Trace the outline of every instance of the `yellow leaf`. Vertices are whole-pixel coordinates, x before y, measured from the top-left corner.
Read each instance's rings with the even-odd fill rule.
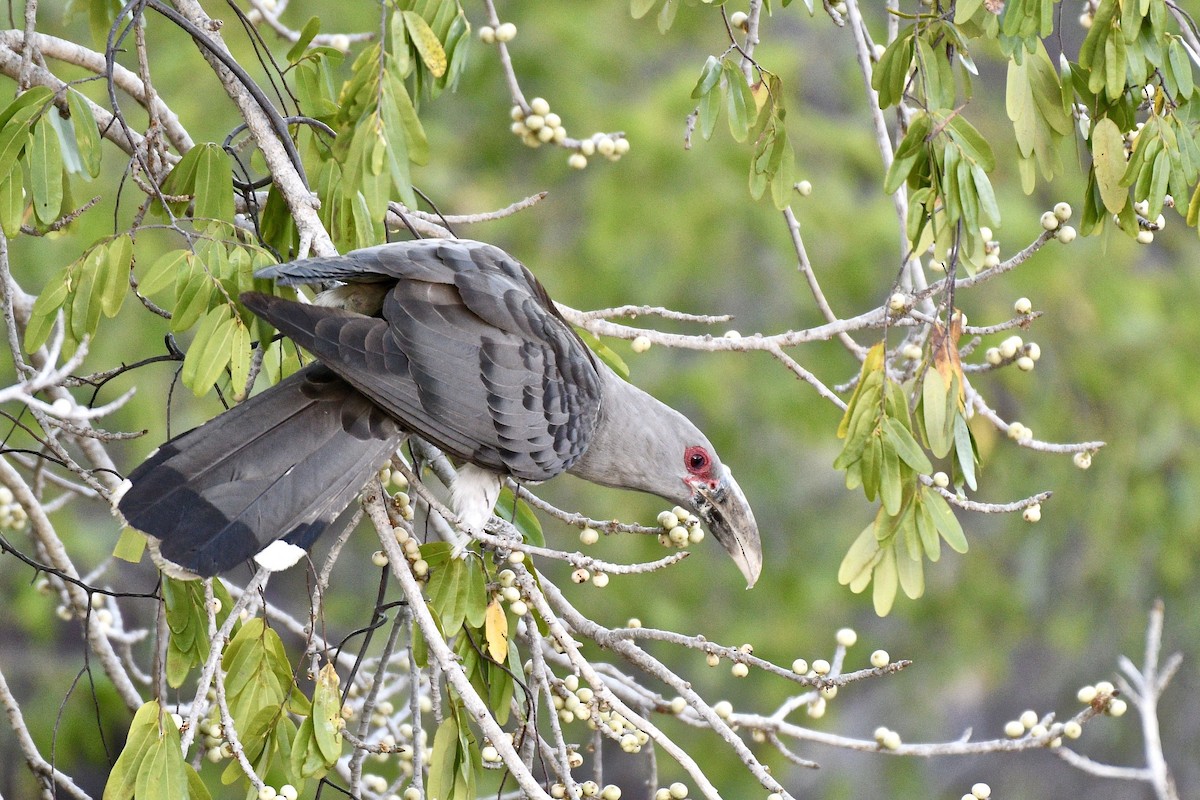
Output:
[[[957,343],[962,333],[962,317],[961,312],[956,311],[952,318],[949,330],[936,322],[929,336],[930,348],[934,366],[942,378],[947,389],[953,385],[953,378],[957,375],[960,401],[964,398],[963,381],[963,373]]]
[[[506,661],[509,647],[507,618],[501,605],[497,599],[493,599],[487,607],[485,621],[485,634],[488,655],[494,661],[502,664]]]
[[[765,81],[760,81],[751,86],[751,92],[755,101],[756,111],[761,111],[763,107],[767,102],[770,96],[770,91]]]
[[[404,21],[413,43],[426,67],[435,78],[440,78],[445,74],[447,67],[447,59],[443,46],[426,20],[414,11],[402,11]]]
[[[1103,118],[1096,123],[1092,132],[1092,145],[1093,165],[1097,183],[1105,208],[1109,213],[1116,214],[1122,211],[1128,199],[1128,189],[1120,184],[1126,167],[1126,157],[1123,137],[1117,125],[1108,118]]]

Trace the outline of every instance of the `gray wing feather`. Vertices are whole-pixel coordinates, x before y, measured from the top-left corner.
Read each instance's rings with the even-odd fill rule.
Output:
[[[591,353],[557,312],[541,286],[522,265],[497,248],[472,242],[425,240],[358,250],[341,259],[309,259],[258,273],[287,282],[334,279],[357,281],[383,275],[397,281],[384,300],[382,319],[253,294],[243,296],[245,303],[415,432],[465,460],[527,480],[545,480],[569,468],[583,453],[594,429],[600,402],[600,380]]]

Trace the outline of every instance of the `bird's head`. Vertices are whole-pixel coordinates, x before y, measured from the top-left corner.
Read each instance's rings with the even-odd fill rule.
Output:
[[[749,589],[756,583],[762,569],[762,552],[759,531],[751,508],[744,494],[728,468],[720,461],[711,445],[706,441],[687,446],[682,453],[680,478],[687,494],[681,503],[696,513],[705,523],[719,543],[724,547],[747,580]]]

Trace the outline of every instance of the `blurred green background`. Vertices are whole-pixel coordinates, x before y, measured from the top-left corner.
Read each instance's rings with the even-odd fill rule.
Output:
[[[866,738],[884,724],[911,742],[994,737],[1025,708],[1074,714],[1078,686],[1112,677],[1120,653],[1140,661],[1147,612],[1156,597],[1166,602],[1165,648],[1187,659],[1161,709],[1166,754],[1186,797],[1200,784],[1196,565],[1200,548],[1200,385],[1195,366],[1200,326],[1196,235],[1169,211],[1167,229],[1148,247],[1118,236],[1049,244],[1026,266],[956,298],[975,325],[1002,322],[1017,297],[1028,296],[1044,315],[1024,338],[1039,342],[1043,356],[1032,374],[1009,370],[974,380],[994,408],[1051,441],[1107,440],[1086,473],[1064,456],[1037,455],[977,428],[984,459],[979,500],[1001,502],[1052,489],[1036,526],[1012,516],[962,516],[972,549],[926,568],[926,597],[900,601],[885,620],[835,580],[839,560],[875,511],[832,470],[840,412],[764,354],[706,355],[655,348],[635,356],[624,341],[609,343],[631,364],[633,381],[698,421],[733,468],[756,510],[767,552],[763,578],[751,592],[710,539],[665,574],[614,579],[606,590],[564,584],[569,598],[604,625],[630,618],[733,645],[751,641],[757,655],[780,663],[830,656],[835,629],[851,625],[861,634],[846,666],[863,667],[876,646],[916,663],[900,675],[844,688],[814,728]],[[713,140],[682,147],[691,90],[706,56],[725,50],[724,27],[714,6],[683,7],[668,34],[630,17],[627,3],[518,1],[499,8],[521,31],[510,49],[526,96],[545,96],[573,136],[620,129],[633,144],[625,158],[572,171],[562,150],[526,148],[508,132],[510,101],[492,49],[477,42],[460,87],[420,109],[434,155],[414,180],[446,213],[484,212],[545,189],[549,198],[513,218],[456,231],[504,247],[531,267],[558,300],[582,309],[641,302],[697,313],[731,313],[743,334],[801,328],[821,322],[795,261],[782,215],[747,196],[748,151],[719,126]],[[848,317],[884,302],[899,264],[897,238],[849,34],[796,3],[764,19],[758,61],[784,79],[799,173],[815,190],[794,203],[812,263],[835,311]],[[983,779],[999,798],[1149,798],[1148,789],[1081,774],[1047,753],[921,761],[796,745],[820,770],[795,768],[763,744],[754,748],[798,797],[957,797]],[[8,558],[0,562],[0,589],[6,621],[0,661],[47,753],[60,705],[84,663],[78,623],[57,622],[52,599],[32,591],[30,571]],[[1040,213],[1062,199],[1082,208],[1082,182],[1074,176],[1022,195],[1004,103],[1003,64],[976,52],[982,74],[966,115],[988,136],[1001,164],[992,179],[1003,209],[1002,258],[1038,235]],[[238,121],[210,71],[187,39],[152,19],[152,56],[157,87],[198,141],[221,140]],[[118,204],[112,190],[124,160],[109,149],[102,179],[74,187],[78,199],[101,193],[102,201],[66,234],[12,242],[13,274],[31,292],[96,238],[129,224],[136,193]],[[98,726],[84,680],[61,709],[55,763],[97,793],[127,721],[98,679],[105,723]],[[112,447],[120,469],[129,470],[166,436],[166,395],[173,364],[135,370],[100,392],[101,403],[136,385],[138,398],[104,423],[110,430],[149,430],[145,438]],[[695,655],[652,646],[710,699],[729,698],[739,710],[769,713],[789,694],[790,683],[757,675],[739,681]],[[97,371],[161,352],[166,323],[130,304],[94,347],[86,368]],[[599,517],[651,521],[662,503],[564,478],[543,487],[549,500]],[[85,571],[111,552],[117,528],[103,507],[78,504],[54,518]],[[718,738],[666,723],[703,762],[726,798],[757,797],[761,792]],[[1142,765],[1137,714],[1088,725],[1076,749],[1103,762]],[[374,3],[295,2],[284,19],[297,28],[316,13],[328,32],[370,30],[378,23]],[[363,559],[342,558],[329,622],[349,631],[367,620]],[[791,353],[827,384],[843,383],[858,366],[837,344],[816,344]],[[172,431],[178,432],[220,411],[218,400],[178,388],[171,398]],[[32,785],[8,731],[0,735],[0,793],[32,797]],[[662,552],[652,540],[619,538],[593,548],[612,559],[654,558]],[[46,6],[39,29],[88,42],[86,18],[65,19]],[[306,604],[303,575],[274,582],[273,598],[301,612]],[[108,573],[120,589],[147,590],[154,579],[145,565]],[[1074,2],[1063,3],[1065,49],[1078,46]],[[549,542],[574,549],[574,531],[547,521]],[[228,24],[224,34],[239,54],[249,52],[241,31]],[[374,548],[365,532],[352,546],[363,557]],[[663,782],[683,776],[660,758]],[[480,7],[467,7],[473,25],[484,22]],[[231,18],[227,7],[212,2],[208,12]],[[883,39],[881,15],[874,14],[873,33]],[[83,74],[51,65],[66,79]]]

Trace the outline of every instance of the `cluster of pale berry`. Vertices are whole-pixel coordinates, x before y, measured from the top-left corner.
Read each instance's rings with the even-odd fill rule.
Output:
[[[689,789],[687,785],[681,782],[673,782],[667,787],[660,787],[656,792],[654,796],[654,800],[683,800],[688,797]]]
[[[478,31],[478,35],[481,41],[488,44],[501,43],[507,43],[513,40],[517,34],[517,28],[515,24],[507,21],[496,26],[486,25],[481,26]]]
[[[1141,244],[1149,244],[1154,242],[1154,233],[1165,228],[1166,220],[1164,215],[1160,213],[1155,220],[1149,220],[1147,216],[1149,212],[1149,203],[1145,200],[1134,202],[1134,209],[1139,219],[1139,231],[1136,237],[1136,241]],[[1174,207],[1174,199],[1168,194],[1164,200],[1164,207]]]
[[[16,502],[13,493],[9,488],[0,486],[0,528],[4,529],[17,530],[23,528],[28,519],[26,510],[20,503]]]
[[[529,610],[528,604],[522,596],[520,590],[515,584],[517,575],[513,570],[505,568],[497,574],[497,581],[499,585],[497,595],[500,600],[508,604],[510,611],[517,617],[523,617]],[[513,551],[509,556],[510,563],[516,555],[521,557],[516,563],[523,559],[524,554],[519,551]]]
[[[587,583],[589,581],[598,588],[603,588],[607,586],[609,582],[609,574],[598,571],[591,571],[584,567],[578,567],[572,571],[571,579],[574,583],[579,584]]]
[[[567,724],[576,721],[584,722],[591,730],[597,730],[617,742],[624,752],[632,754],[639,753],[649,740],[649,735],[628,720],[624,716],[596,698],[590,686],[581,686],[576,675],[567,675],[563,680],[554,682],[555,693],[552,697],[552,704],[562,723]],[[676,698],[671,707],[674,714],[681,712],[686,704],[682,698]]]
[[[597,798],[597,800],[619,800],[623,794],[619,786],[612,784],[601,786],[596,781],[588,780],[578,784],[580,796],[586,798]],[[554,783],[550,789],[550,796],[557,799],[568,797],[567,788],[563,783]]]
[[[395,488],[395,492],[390,494],[392,505],[402,518],[412,521],[415,511],[411,503],[411,499],[407,492],[409,485],[407,477],[400,471],[384,467],[380,472],[378,476],[383,487],[386,491],[390,485]]]
[[[888,750],[898,750],[903,743],[899,734],[895,731],[884,726],[878,726],[874,732],[874,738],[881,748]]]
[[[679,505],[668,511],[663,511],[657,516],[657,521],[663,532],[658,535],[659,542],[662,546],[681,548],[690,543],[695,544],[701,542],[704,537],[704,532],[700,526],[700,519],[686,509]]]
[[[1014,362],[1021,371],[1029,372],[1033,370],[1041,356],[1040,346],[1035,342],[1026,343],[1020,335],[1012,335],[1001,342],[999,346],[988,348],[985,353],[985,359],[990,366],[997,367]],[[1025,316],[1031,313],[1032,305],[1028,298],[1021,297],[1014,304],[1014,311],[1019,315]]]
[[[979,782],[972,785],[970,792],[963,795],[961,800],[989,800],[992,791],[989,785],[983,782]]]
[[[1077,693],[1077,698],[1082,704],[1095,706],[1101,703],[1104,712],[1113,717],[1123,716],[1127,710],[1127,703],[1122,699],[1115,696],[1115,687],[1110,681],[1100,681],[1093,685],[1088,685],[1080,688]]]
[[[747,664],[741,661],[735,660],[731,667],[731,674],[737,678],[745,678],[749,673],[749,668]],[[721,658],[719,654],[715,652],[709,652],[706,656],[706,663],[711,667],[715,667],[720,664]],[[749,643],[745,643],[738,648],[738,652],[742,655],[748,656],[753,654],[753,646]],[[732,706],[727,703],[724,704],[728,707],[728,714],[721,714],[719,710],[717,715],[727,718],[732,712]]]
[[[528,111],[520,105],[514,105],[510,113],[512,121],[511,132],[520,138],[525,145],[535,149],[543,144],[565,145],[575,150],[568,158],[569,166],[576,169],[585,169],[591,156],[600,155],[614,162],[630,150],[629,141],[622,136],[597,132],[590,138],[567,143],[568,135],[559,114],[552,111],[548,101],[541,97],[535,97],[528,103]]]
[[[1064,724],[1052,723],[1048,727],[1034,710],[1028,708],[1016,719],[1008,721],[1004,727],[1004,732],[1007,737],[1014,739],[1028,738],[1035,739],[1041,739],[1048,736],[1052,737],[1049,743],[1051,747],[1059,747],[1062,743],[1062,738],[1076,739],[1081,735],[1082,729],[1079,723],[1072,720]]]
[[[1075,228],[1065,224],[1071,217],[1073,212],[1071,206],[1065,202],[1058,202],[1053,209],[1042,214],[1040,221],[1043,229],[1049,232],[1053,232],[1056,239],[1064,244],[1068,244],[1076,238],[1077,232]]]

